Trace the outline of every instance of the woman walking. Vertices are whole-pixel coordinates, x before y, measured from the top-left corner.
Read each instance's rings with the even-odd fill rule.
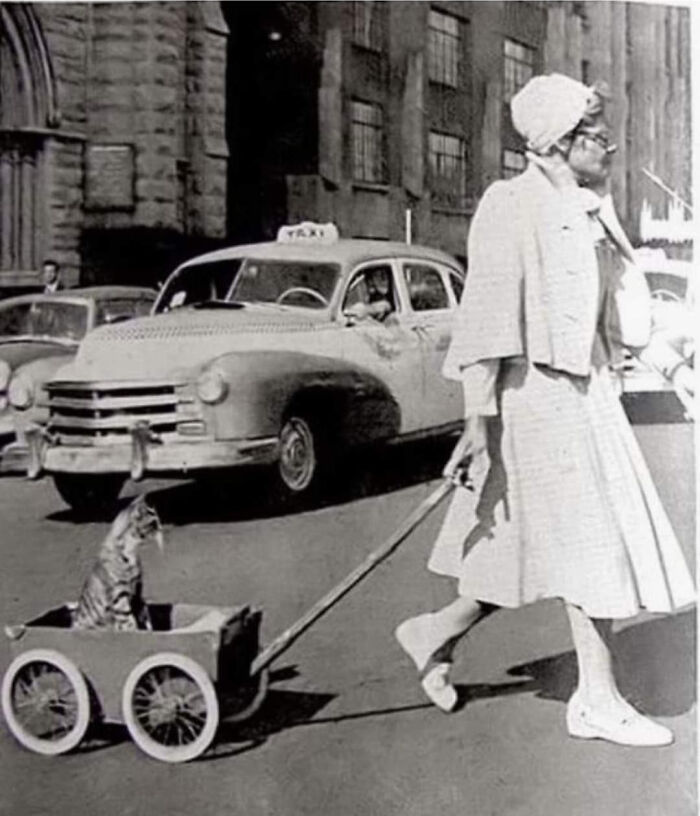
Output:
[[[544,598],[559,597],[566,605],[579,667],[578,686],[568,705],[566,720],[570,735],[638,746],[666,745],[673,741],[672,731],[637,712],[620,694],[613,675],[610,642],[612,620],[632,616],[643,610],[669,613],[693,601],[695,587],[613,386],[610,369],[625,346],[638,351],[648,344],[651,323],[649,291],[608,197],[599,195],[607,182],[613,150],[604,113],[605,93],[558,74],[532,78],[510,102],[514,126],[527,142],[528,167],[518,178],[493,183],[484,194],[469,230],[469,272],[443,374],[464,384],[466,427],[444,471],[450,477],[468,461],[488,469],[471,512],[454,527],[464,490],[459,488],[428,567],[458,579],[458,598],[443,609],[408,619],[397,628],[396,638],[418,667],[426,695],[447,712],[456,707],[457,694],[448,677],[455,643],[485,616],[498,607],[517,607]]]

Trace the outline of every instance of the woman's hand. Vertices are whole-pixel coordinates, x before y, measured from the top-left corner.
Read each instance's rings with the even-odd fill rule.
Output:
[[[484,416],[471,416],[466,419],[463,432],[456,444],[450,457],[443,470],[443,476],[452,479],[457,479],[458,471],[462,471],[465,476],[468,472],[469,465],[475,458],[486,450],[486,421]]]

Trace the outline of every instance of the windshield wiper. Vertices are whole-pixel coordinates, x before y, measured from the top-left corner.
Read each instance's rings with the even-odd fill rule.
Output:
[[[241,309],[245,307],[244,303],[236,301],[230,301],[213,299],[194,302],[196,303],[187,304],[188,307],[195,309],[211,308],[216,309]]]

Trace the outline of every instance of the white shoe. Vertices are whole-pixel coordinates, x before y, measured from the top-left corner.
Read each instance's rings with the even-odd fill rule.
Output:
[[[673,731],[655,722],[629,707],[629,713],[616,716],[600,713],[584,705],[575,692],[568,705],[566,719],[568,731],[571,736],[586,739],[603,739],[620,745],[640,747],[657,747],[669,745],[674,741]]]
[[[450,663],[438,663],[431,667],[426,673],[421,681],[421,685],[424,691],[433,704],[445,712],[450,713],[455,709],[458,701],[458,695],[454,686],[449,682],[448,675],[451,665]]]

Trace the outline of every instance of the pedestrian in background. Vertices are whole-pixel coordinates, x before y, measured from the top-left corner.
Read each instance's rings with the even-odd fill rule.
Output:
[[[639,352],[650,341],[650,293],[605,190],[613,151],[604,114],[606,95],[601,87],[589,87],[560,74],[534,77],[511,100],[513,124],[527,143],[528,168],[518,177],[490,185],[479,205],[469,232],[469,271],[443,372],[446,377],[463,381],[466,427],[444,471],[450,477],[469,464],[483,474],[474,497],[458,486],[428,565],[431,570],[458,579],[458,599],[442,609],[407,619],[396,630],[397,639],[421,672],[423,689],[434,703],[449,712],[458,699],[448,675],[455,643],[491,611],[554,597],[564,600],[578,660],[578,686],[567,706],[566,722],[570,735],[642,747],[672,743],[672,731],[637,712],[619,693],[612,670],[611,620],[634,616],[641,610],[668,613],[694,601],[694,583],[611,381],[610,368],[627,346]]]
[[[44,288],[44,293],[48,294],[56,292],[63,288],[60,273],[60,266],[55,260],[48,258],[44,260],[42,267],[42,277]]]

